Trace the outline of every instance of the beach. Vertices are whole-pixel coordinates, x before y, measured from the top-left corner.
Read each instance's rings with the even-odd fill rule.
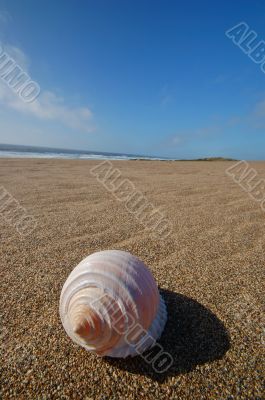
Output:
[[[263,399],[265,331],[264,310],[265,276],[265,214],[259,202],[252,198],[225,171],[236,162],[216,161],[111,161],[111,165],[121,173],[122,179],[132,183],[138,193],[143,194],[150,204],[159,209],[172,228],[166,236],[161,235],[141,221],[129,208],[90,171],[103,161],[96,160],[13,159],[0,159],[0,184],[36,222],[35,228],[24,237],[0,210],[1,263],[2,391],[2,399],[150,399]],[[70,272],[80,261],[91,253],[107,249],[117,249],[131,252],[145,262],[152,272],[167,305],[168,321],[159,344],[173,357],[174,363],[165,373],[159,373],[141,357],[122,359],[101,358],[74,344],[65,333],[60,320],[58,308],[61,289]],[[256,170],[260,179],[265,179],[265,162],[251,162],[249,166]]]

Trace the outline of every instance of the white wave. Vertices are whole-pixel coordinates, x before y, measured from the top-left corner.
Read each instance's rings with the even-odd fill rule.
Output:
[[[108,160],[132,160],[136,159],[147,160],[166,160],[163,158],[138,156],[118,155],[92,154],[68,153],[63,153],[57,152],[59,153],[51,152],[53,153],[45,152],[32,152],[6,151],[0,150],[0,158],[31,158],[54,159],[73,159]]]

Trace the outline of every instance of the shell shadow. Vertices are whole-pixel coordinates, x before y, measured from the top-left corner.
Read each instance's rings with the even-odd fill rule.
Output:
[[[211,311],[195,300],[186,296],[168,290],[160,289],[160,292],[166,302],[168,314],[168,319],[163,334],[158,342],[162,347],[164,352],[168,352],[172,358],[172,363],[170,367],[162,373],[158,371],[159,368],[154,369],[153,363],[148,362],[141,356],[123,359],[118,359],[106,357],[105,360],[111,365],[134,374],[145,375],[154,380],[161,382],[165,381],[167,377],[182,374],[192,371],[196,366],[217,360],[223,357],[230,347],[230,341],[229,334],[224,325]],[[144,357],[148,351],[143,354]]]

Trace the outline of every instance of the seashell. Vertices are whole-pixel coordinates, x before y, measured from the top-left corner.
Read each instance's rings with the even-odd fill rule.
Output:
[[[140,354],[154,345],[161,335],[167,319],[166,307],[151,273],[144,263],[136,257],[125,251],[108,250],[95,253],[86,258],[71,272],[62,289],[60,300],[60,315],[63,326],[66,332],[73,341],[83,347],[101,356],[120,357],[134,356]]]

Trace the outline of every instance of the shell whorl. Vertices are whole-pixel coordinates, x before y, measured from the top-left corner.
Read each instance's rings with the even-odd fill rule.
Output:
[[[89,350],[101,355],[107,355],[113,357],[124,357],[136,355],[151,347],[160,336],[166,322],[166,310],[164,302],[160,296],[154,279],[151,273],[142,261],[129,253],[122,251],[110,250],[95,253],[84,259],[70,274],[63,287],[60,299],[60,315],[64,328],[73,341]]]

